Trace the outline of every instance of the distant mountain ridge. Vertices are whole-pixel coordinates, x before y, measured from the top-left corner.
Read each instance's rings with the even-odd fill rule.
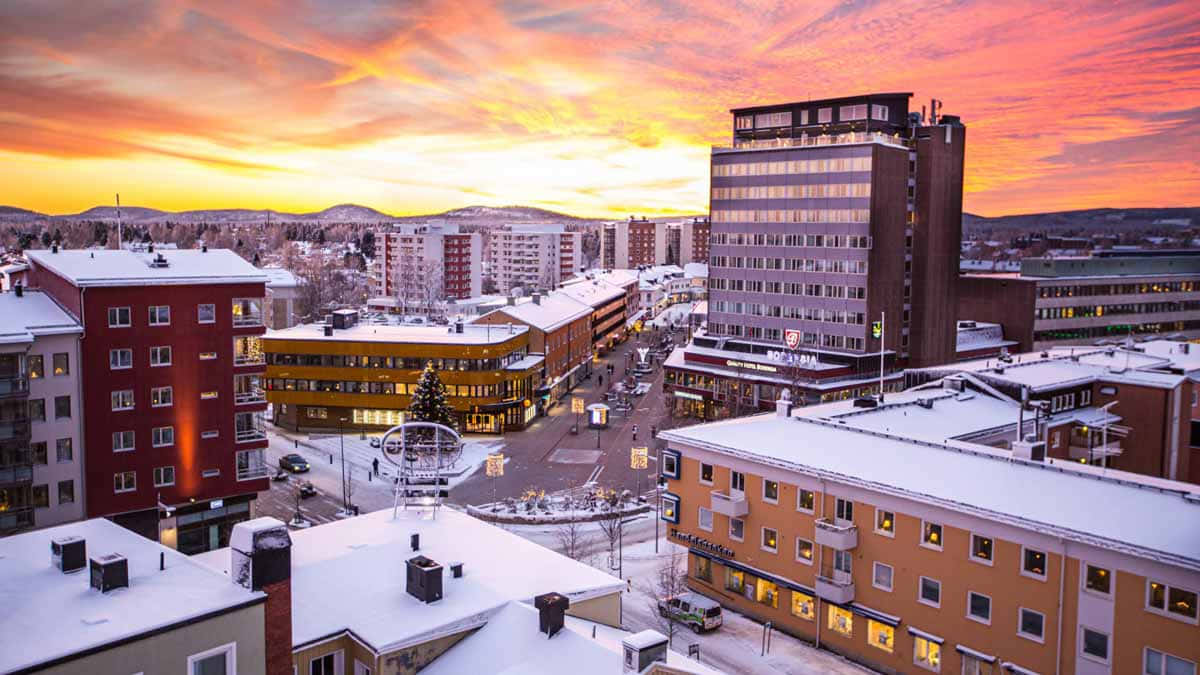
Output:
[[[407,216],[396,216],[356,204],[339,204],[317,212],[296,213],[265,209],[210,209],[173,212],[138,206],[121,206],[120,211],[122,221],[127,224],[149,224],[159,222],[185,223],[250,224],[272,222],[334,223],[375,223],[416,222],[438,219],[475,223],[548,221],[589,222],[603,220],[584,218],[534,207],[520,206],[468,206],[434,214]],[[46,221],[60,222],[73,221],[117,222],[117,208],[113,206],[97,206],[75,214],[50,215],[10,206],[0,206],[0,222],[14,223]]]

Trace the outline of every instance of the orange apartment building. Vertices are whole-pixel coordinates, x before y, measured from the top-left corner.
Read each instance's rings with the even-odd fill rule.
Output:
[[[908,412],[897,407],[885,431],[854,426],[853,420],[794,416],[785,400],[774,413],[665,431],[662,467],[667,487],[661,506],[670,539],[688,548],[688,586],[730,608],[885,673],[1051,674],[1195,673],[1200,657],[1197,594],[1200,590],[1200,490],[1195,486],[1051,458],[1034,462],[1029,442],[1014,452],[958,440],[935,441],[928,419],[910,422],[926,429],[924,438],[907,432]],[[931,406],[909,402],[926,413],[947,405],[939,401]],[[951,400],[967,402],[966,394],[949,392]]]

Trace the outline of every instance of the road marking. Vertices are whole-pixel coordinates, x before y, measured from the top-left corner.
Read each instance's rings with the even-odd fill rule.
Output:
[[[598,465],[593,471],[586,482],[590,483],[594,483],[598,478],[600,474],[604,469],[604,465]]]

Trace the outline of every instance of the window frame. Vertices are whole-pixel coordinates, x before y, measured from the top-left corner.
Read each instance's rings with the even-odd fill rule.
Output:
[[[1149,659],[1150,652],[1157,654],[1159,658],[1159,673],[1166,674],[1166,659],[1169,657],[1183,662],[1192,666],[1193,673],[1197,672],[1197,663],[1188,659],[1171,654],[1164,651],[1147,646],[1143,646],[1143,655],[1141,663],[1142,673],[1145,675],[1149,672],[1146,668],[1146,664]]]
[[[149,347],[150,362],[150,367],[164,367],[173,365],[173,350],[171,345],[159,345]],[[161,356],[162,350],[166,350],[167,360],[164,362],[161,361]],[[160,360],[156,362],[156,354],[160,355]]]
[[[1033,609],[1019,606],[1017,614],[1017,636],[1042,644],[1045,644],[1045,614]],[[1023,619],[1026,612],[1038,615],[1041,619],[1041,634],[1040,636],[1024,632],[1023,627]]]
[[[1114,596],[1114,590],[1113,586],[1115,579],[1112,569],[1091,563],[1086,560],[1081,560],[1080,563],[1082,568],[1080,573],[1081,589],[1084,592],[1094,596],[1106,599],[1112,599]],[[1088,584],[1089,578],[1089,568],[1100,570],[1104,572],[1104,576],[1107,580],[1108,588],[1107,592],[1102,591],[1091,588]]]
[[[940,552],[944,550],[944,526],[940,523],[935,522],[922,519],[919,535],[919,545],[923,548]],[[927,542],[928,535],[927,528],[937,528],[937,538],[940,542],[935,544]]]
[[[112,451],[115,453],[132,452],[136,449],[136,434],[134,430],[122,430],[112,432],[113,443],[112,446]],[[120,437],[123,443],[125,438],[125,434],[129,434],[130,444],[128,447],[117,447],[117,438]]]
[[[57,396],[54,397],[54,420],[67,419],[72,419],[72,414],[71,397],[68,393],[67,395]],[[67,408],[66,414],[60,414],[59,403],[64,399],[66,400]]]
[[[994,566],[995,548],[995,538],[986,536],[975,532],[971,532],[968,541],[968,559],[975,563],[991,567]],[[975,555],[975,543],[977,539],[988,541],[990,546],[989,554],[991,558],[980,558]]]
[[[196,654],[190,655],[187,661],[187,675],[195,675],[194,665],[198,662],[210,658],[219,654],[224,653],[226,657],[226,673],[237,673],[237,663],[236,654],[237,642],[233,641]]]
[[[114,473],[114,494],[120,494],[135,492],[137,489],[136,471],[124,471],[120,472]],[[132,476],[132,487],[123,487],[119,489],[117,487],[117,478],[126,476]],[[122,477],[121,484],[124,486],[128,484]]]
[[[702,462],[700,464],[700,470],[698,474],[698,482],[701,484],[710,486],[714,485],[715,471],[714,465]],[[705,481],[704,476],[706,467],[708,470],[709,479]]]
[[[1019,571],[1022,576],[1044,582],[1048,581],[1048,574],[1050,566],[1049,553],[1040,549],[1036,549],[1022,544],[1021,550],[1020,565]],[[1043,556],[1044,560],[1045,572],[1041,575],[1026,569],[1028,552],[1039,553]]]
[[[152,387],[150,390],[150,406],[153,408],[162,408],[173,407],[173,386],[169,385],[168,386],[158,387]],[[165,390],[170,400],[165,403],[161,402],[162,394]],[[160,402],[154,403],[157,392]]]
[[[895,513],[875,506],[874,528],[874,532],[879,535],[891,538],[895,538],[896,520]],[[891,529],[889,530],[880,528],[880,514],[886,514],[890,517]]]
[[[148,306],[148,326],[152,327],[171,326],[171,317],[170,304],[166,305],[152,305]],[[160,314],[159,310],[166,309],[166,321],[156,321],[156,315]]]
[[[116,306],[107,308],[108,328],[126,328],[132,326],[132,317],[131,306]],[[122,309],[125,313],[125,323],[120,323],[120,314]],[[114,323],[114,312],[116,312],[116,317],[117,323]]]
[[[1183,592],[1196,594],[1200,600],[1200,594],[1188,588],[1180,586],[1174,586],[1170,584],[1157,581],[1151,577],[1146,577],[1145,590],[1145,608],[1148,612],[1193,625],[1200,623],[1200,607],[1197,608],[1197,617],[1191,617],[1169,610],[1170,602],[1170,590],[1174,588]],[[1151,593],[1153,584],[1160,584],[1164,587],[1163,595],[1164,601],[1162,610],[1150,604]]]
[[[943,657],[944,645],[921,635],[910,633],[913,638],[913,664],[923,669],[933,672],[939,672],[943,661]],[[936,665],[929,664],[927,659],[923,661],[918,659],[918,649],[923,641],[926,645],[926,652],[927,656],[931,652],[930,645],[936,646],[938,660]]]
[[[110,393],[110,407],[113,412],[134,410],[136,406],[136,398],[132,389],[124,389],[122,390],[115,390]],[[113,400],[116,396],[128,393],[129,397],[129,405],[127,406],[116,407],[117,401]]]
[[[216,303],[197,303],[197,324],[212,324],[216,323]],[[201,319],[201,308],[205,307],[211,307],[211,318],[207,320]]]
[[[769,504],[779,504],[780,485],[778,481],[774,481],[769,479],[763,478],[761,482],[762,496],[762,501]],[[775,497],[773,498],[769,497],[767,493],[768,484],[773,484],[775,487]]]
[[[992,596],[968,589],[966,604],[966,619],[974,621],[986,625],[991,625],[991,620],[993,612],[993,601]],[[971,604],[972,596],[978,596],[987,599],[988,605],[988,612],[986,618],[980,617],[973,613]]]
[[[130,348],[117,348],[109,350],[109,370],[125,370],[133,368],[133,350]],[[120,365],[122,355],[128,355],[127,365]],[[116,359],[116,365],[114,365],[114,355]]]
[[[811,515],[815,515],[815,491],[802,488],[797,488],[796,509],[797,511]],[[812,508],[805,508],[801,505],[802,499],[806,495],[809,497],[812,504]]]
[[[746,473],[732,470],[730,472],[730,479],[729,488],[731,495],[735,492],[745,495],[745,483]],[[740,487],[735,487],[735,483],[740,483]],[[740,481],[734,480],[740,477]]]
[[[680,453],[664,449],[662,452],[662,475],[666,477],[678,480],[681,476],[681,458]],[[673,468],[667,468],[669,462]]]
[[[833,523],[841,525],[854,525],[854,500],[844,497],[835,497],[835,506],[833,518]],[[842,517],[846,515],[850,517]]]
[[[176,477],[174,465],[165,465],[167,466],[154,467],[152,476],[155,487],[167,487],[175,485],[175,477]],[[160,476],[164,475],[165,470],[170,470],[170,482],[160,482]]]
[[[152,447],[156,448],[167,447],[171,447],[175,445],[174,425],[152,427]],[[164,430],[169,430],[170,442],[161,442]]]
[[[798,536],[795,537],[796,543],[794,547],[795,553],[794,558],[797,563],[809,566],[814,565],[816,554],[815,541]],[[806,544],[811,557],[805,558],[801,555],[801,544]]]
[[[894,566],[879,561],[873,561],[872,574],[872,586],[877,589],[882,590],[889,593],[894,591]],[[888,568],[889,583],[886,587],[878,583],[878,570],[881,568]]]
[[[779,534],[777,529],[764,526],[760,527],[760,549],[773,554],[777,554],[779,546]],[[768,538],[767,533],[769,532],[773,533],[774,542],[774,546],[770,546],[767,542]]]
[[[922,575],[918,580],[918,588],[917,601],[921,604],[936,608],[941,608],[941,598],[942,590],[940,580]],[[937,593],[937,600],[933,601],[929,600],[924,597],[925,581],[936,585]]]
[[[734,541],[744,542],[745,527],[745,523],[744,519],[730,517],[728,527],[729,538]],[[737,522],[741,524],[741,536],[735,536],[733,530],[733,522]]]
[[[713,532],[714,520],[714,512],[709,508],[699,505],[697,513],[697,525],[698,529],[709,532]],[[708,527],[704,527],[704,520],[703,515],[706,511],[708,514]]]
[[[1112,638],[1111,634],[1080,623],[1079,628],[1079,656],[1086,660],[1110,666],[1112,658]],[[1087,651],[1086,635],[1090,632],[1103,637],[1105,646],[1105,655],[1102,657]]]
[[[70,352],[58,352],[51,354],[51,374],[56,377],[65,377],[71,375]],[[58,363],[59,357],[63,357],[64,365],[62,372],[59,372]]]

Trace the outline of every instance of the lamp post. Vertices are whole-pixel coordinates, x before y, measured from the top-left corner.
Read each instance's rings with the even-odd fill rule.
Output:
[[[579,415],[584,412],[584,400],[580,397],[572,397],[571,404],[571,409],[575,416],[575,429],[578,430]]]
[[[497,511],[496,480],[498,477],[503,476],[504,468],[504,455],[501,453],[492,453],[487,456],[486,463],[486,475],[492,479],[493,491],[493,511]]]

